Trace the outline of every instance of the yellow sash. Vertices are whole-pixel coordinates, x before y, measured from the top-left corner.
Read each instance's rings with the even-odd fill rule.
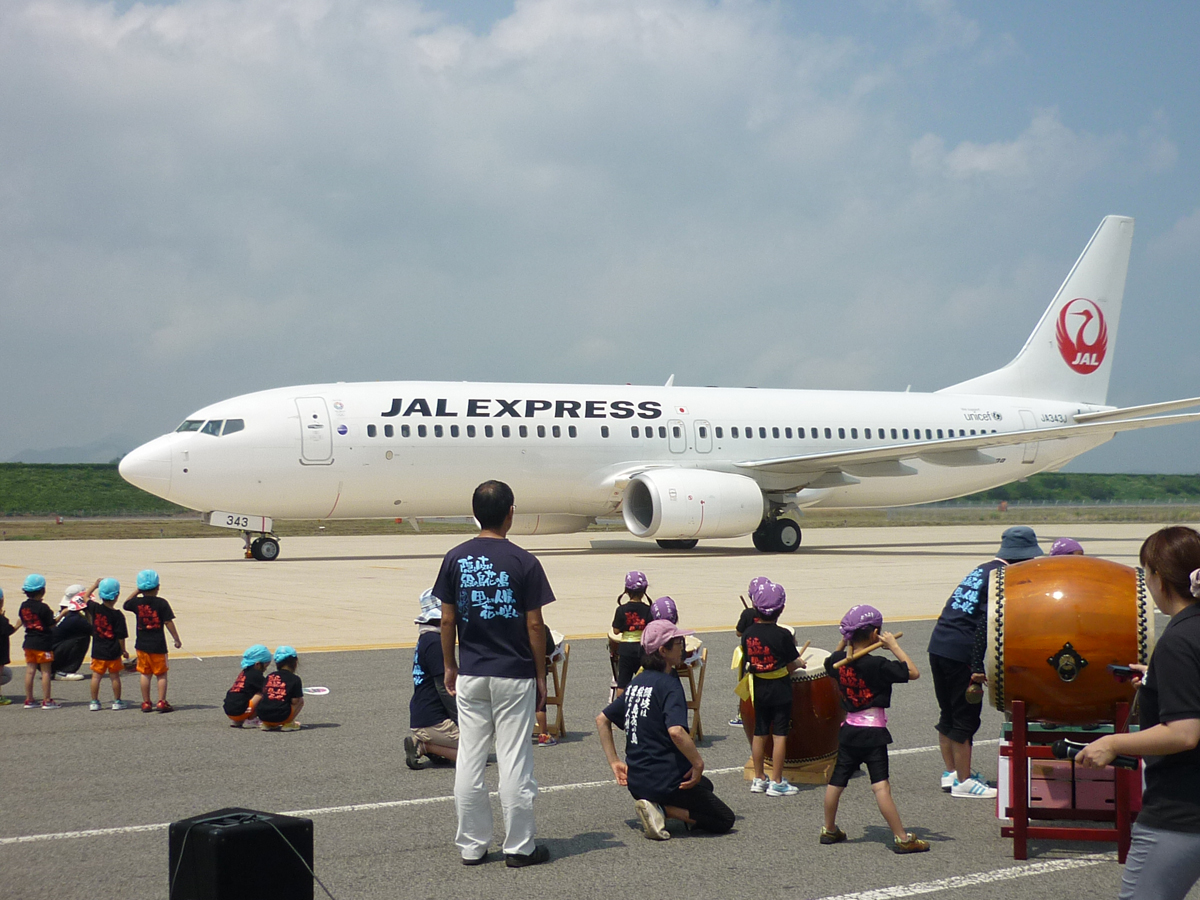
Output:
[[[620,633],[620,642],[640,642],[642,631],[628,631]]]
[[[735,687],[735,693],[742,699],[754,703],[754,678],[774,680],[788,676],[788,669],[784,667],[764,673],[746,673]]]

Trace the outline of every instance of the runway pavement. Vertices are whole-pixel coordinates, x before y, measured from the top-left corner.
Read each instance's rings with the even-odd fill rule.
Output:
[[[569,740],[536,752],[538,837],[555,857],[550,865],[510,871],[498,860],[477,868],[461,867],[453,844],[452,768],[435,766],[416,773],[405,768],[400,741],[406,733],[412,650],[389,649],[312,653],[299,638],[304,684],[328,686],[328,696],[307,698],[301,733],[273,734],[228,728],[219,705],[237,669],[231,658],[172,656],[171,715],[87,710],[87,683],[55,682],[55,694],[68,704],[58,712],[0,707],[5,789],[0,810],[0,897],[27,900],[118,896],[125,900],[167,896],[167,822],[228,806],[301,813],[315,821],[315,869],[335,898],[526,898],[530,895],[608,897],[653,892],[703,898],[755,893],[790,898],[983,897],[1115,897],[1121,873],[1112,844],[1032,842],[1029,862],[1013,862],[1010,842],[1000,838],[993,803],[952,798],[939,790],[933,691],[924,652],[932,622],[893,613],[893,607],[933,617],[960,576],[995,549],[998,529],[843,529],[806,536],[812,549],[792,557],[766,557],[725,546],[686,559],[647,548],[586,553],[587,538],[522,539],[543,558],[561,599],[546,619],[573,637],[566,711]],[[851,781],[838,819],[851,841],[831,848],[818,845],[823,787],[806,787],[793,799],[751,795],[740,774],[749,749],[741,730],[725,724],[734,708],[729,660],[735,641],[731,629],[704,634],[711,658],[703,712],[708,739],[700,747],[717,790],[739,816],[733,835],[682,834],[663,844],[643,839],[628,792],[613,783],[591,721],[606,699],[609,670],[604,641],[577,636],[606,628],[620,574],[633,567],[647,571],[653,584],[682,598],[683,625],[730,626],[749,575],[772,574],[790,587],[787,621],[834,620],[852,603],[869,600],[884,609],[925,676],[893,694],[891,781],[905,826],[934,844],[927,855],[895,857],[865,777]],[[175,601],[185,645],[219,648],[312,634],[365,645],[406,639],[400,626],[414,616],[416,589],[431,580],[440,554],[453,539],[425,538],[287,541],[284,560],[268,564],[228,559],[237,542],[161,541],[78,544],[0,544],[11,612],[17,567],[44,570],[54,587],[69,573],[108,573],[105,561],[126,581],[144,564],[160,568],[165,594]],[[1125,561],[1152,527],[1090,526],[1076,535],[1089,549]],[[985,776],[994,779],[1001,714],[986,708],[976,759]],[[829,625],[800,627],[799,638],[831,649],[837,632]],[[125,678],[126,697],[137,698],[137,678]]]

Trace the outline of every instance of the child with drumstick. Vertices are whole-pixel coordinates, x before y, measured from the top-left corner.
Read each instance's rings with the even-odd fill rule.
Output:
[[[890,632],[882,632],[883,618],[880,610],[868,605],[857,605],[846,613],[839,626],[842,637],[836,651],[825,660],[825,669],[837,686],[847,717],[839,732],[838,757],[826,791],[824,806],[824,823],[820,835],[820,844],[833,844],[846,840],[846,835],[835,823],[840,798],[851,777],[865,762],[879,809],[894,835],[892,850],[899,854],[929,851],[930,844],[905,831],[891,794],[887,746],[893,740],[887,728],[887,709],[890,705],[892,685],[918,679],[919,671]],[[870,655],[870,651],[881,646],[892,652],[896,661]]]
[[[756,614],[756,621],[746,628],[742,637],[741,646],[746,675],[739,685],[739,695],[744,696],[747,688],[755,713],[755,726],[752,744],[752,756],[755,773],[749,790],[775,797],[796,795],[799,789],[783,777],[787,737],[791,729],[792,695],[789,673],[805,665],[798,652],[793,634],[776,623],[787,601],[784,587],[762,578],[752,585],[752,601]],[[765,774],[765,759],[768,736],[772,739],[772,771],[769,782]]]

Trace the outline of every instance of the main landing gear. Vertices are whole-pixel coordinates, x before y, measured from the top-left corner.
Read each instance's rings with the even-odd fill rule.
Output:
[[[271,535],[264,534],[252,539],[252,532],[244,532],[245,548],[245,558],[263,561],[275,560],[279,555],[280,547],[278,539]]]
[[[794,552],[801,545],[802,535],[800,527],[794,520],[788,518],[766,519],[753,534],[752,538],[755,548],[762,552],[789,553]]]

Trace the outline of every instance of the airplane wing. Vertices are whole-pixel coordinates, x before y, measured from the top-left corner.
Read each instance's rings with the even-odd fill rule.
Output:
[[[1200,413],[1123,419],[1112,416],[1128,410],[1116,410],[1109,413],[1087,414],[1091,416],[1109,415],[1108,419],[1081,424],[899,444],[855,450],[743,461],[736,464],[738,468],[782,474],[815,475],[840,471],[852,476],[873,477],[915,474],[916,470],[902,464],[905,459],[920,459],[931,464],[945,466],[965,466],[993,464],[1001,460],[981,451],[1029,443],[1104,434],[1109,435],[1124,431],[1200,422]],[[1198,405],[1193,399],[1186,405]]]

